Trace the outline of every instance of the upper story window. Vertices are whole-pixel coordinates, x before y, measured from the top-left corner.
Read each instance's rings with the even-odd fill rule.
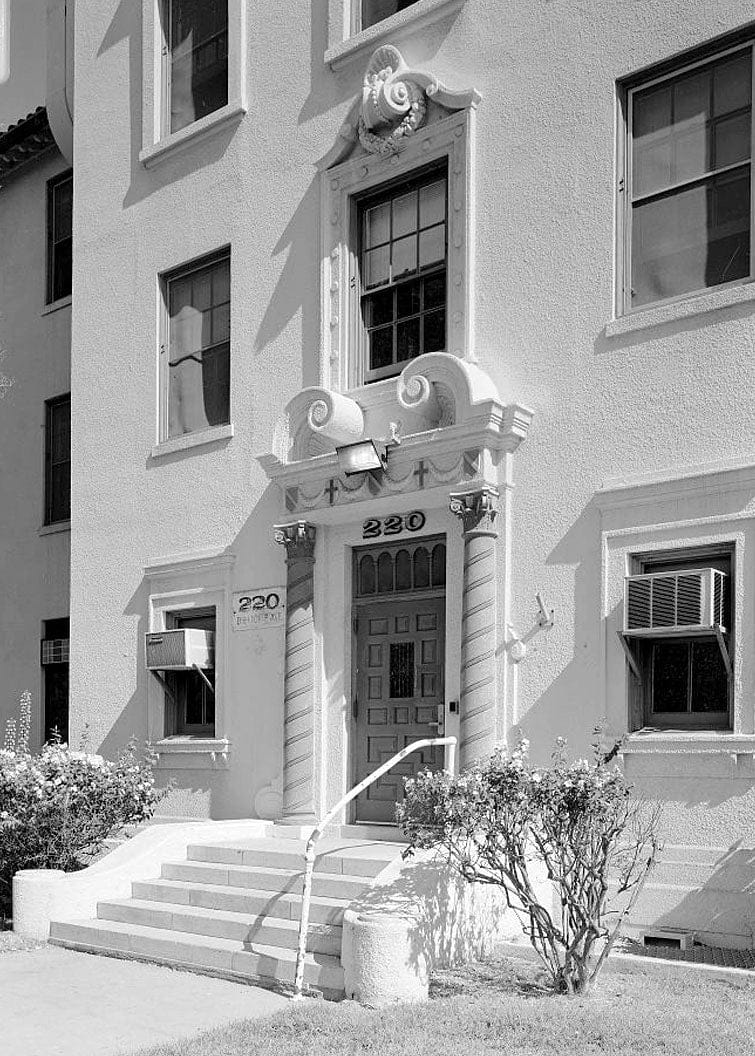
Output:
[[[46,303],[51,303],[71,295],[72,289],[72,221],[73,199],[73,177],[70,171],[49,181],[47,185],[47,288]]]
[[[751,246],[753,214],[751,168],[752,117],[752,48],[751,44],[631,89],[628,96],[627,200],[624,310],[682,297],[714,287],[753,279]]]
[[[389,17],[414,5],[418,0],[357,0],[358,25],[354,28],[358,31],[365,29]]]
[[[359,245],[361,314],[365,337],[365,381],[373,381],[399,373],[408,361],[423,353],[446,350],[447,252],[447,183],[445,170],[436,169],[418,178],[403,181],[359,202]]]
[[[69,520],[71,507],[70,499],[71,485],[71,439],[70,432],[71,414],[70,393],[47,401],[45,405],[45,525]]]
[[[635,655],[642,678],[638,690],[641,694],[644,726],[658,728],[726,729],[730,727],[730,682],[719,642],[714,632],[681,633],[670,626],[666,631],[660,628],[657,634],[634,642]],[[707,547],[692,550],[636,557],[634,563],[638,573],[671,573],[710,569],[723,573],[722,588],[723,639],[730,659],[733,655],[732,592],[733,553],[731,547]],[[696,583],[693,577],[686,577],[676,604],[680,606],[695,601],[694,592]],[[665,590],[668,596],[660,596],[659,606],[674,602],[665,579],[658,589]],[[689,617],[677,617],[685,622]]]
[[[163,18],[164,56],[165,63],[164,80],[166,103],[167,133],[174,133],[200,119],[226,106],[228,102],[229,37],[228,14],[228,0],[164,0]]]
[[[162,440],[230,423],[230,252],[226,250],[211,259],[205,259],[166,277],[164,285],[166,334],[162,345]]]

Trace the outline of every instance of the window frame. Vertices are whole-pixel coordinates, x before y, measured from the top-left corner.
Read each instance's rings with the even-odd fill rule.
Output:
[[[71,393],[66,393],[45,401],[44,452],[44,517],[43,524],[46,526],[63,523],[70,521],[71,506],[70,493],[71,454],[70,434],[71,412]],[[52,421],[55,410],[62,406],[68,406],[68,425],[69,435],[68,458],[53,464],[52,453]],[[64,516],[57,516],[53,502],[53,473],[57,466],[68,464],[68,477],[69,481],[67,509]]]
[[[71,224],[71,233],[64,239],[55,240],[55,201],[56,193],[61,186],[70,182],[71,186],[72,206],[71,212],[73,217],[73,169],[69,169],[47,180],[46,189],[46,289],[45,304],[49,306],[72,296],[72,281],[65,291],[56,295],[56,248],[66,241],[70,241],[72,250],[73,242],[73,224]]]
[[[351,284],[353,295],[350,310],[357,326],[357,338],[354,347],[356,357],[361,361],[358,369],[363,384],[369,385],[382,380],[397,377],[413,359],[397,360],[384,368],[371,369],[369,365],[369,331],[364,319],[361,300],[372,292],[365,288],[362,279],[362,266],[364,231],[363,221],[366,210],[384,201],[391,199],[397,190],[409,193],[435,181],[442,175],[445,181],[445,253],[442,266],[432,265],[424,271],[418,268],[412,277],[389,283],[380,288],[396,290],[402,283],[420,279],[441,270],[445,271],[445,338],[443,352],[448,351],[449,341],[449,302],[450,298],[449,267],[449,186],[448,157],[427,165],[419,167],[402,176],[379,185],[369,191],[353,196],[351,202],[351,245],[356,264],[356,282]]]
[[[158,444],[175,445],[190,444],[192,439],[215,435],[226,435],[232,423],[232,368],[231,364],[233,297],[231,245],[230,244],[159,274],[160,315],[158,383],[159,387]],[[229,292],[228,387],[229,391],[227,421],[170,437],[170,326],[170,283],[225,260],[229,263]]]
[[[747,38],[709,47],[704,52],[662,64],[662,69],[634,77],[624,84],[619,97],[621,126],[617,214],[620,239],[617,256],[616,316],[631,316],[667,305],[674,304],[755,281],[755,38],[750,34]],[[748,276],[632,306],[632,219],[633,119],[635,95],[662,83],[675,80],[705,66],[712,65],[736,53],[746,51],[750,52],[751,84],[750,195],[750,267]],[[708,174],[672,185],[677,190],[709,181],[712,176]],[[646,197],[666,194],[672,190],[671,186]],[[731,168],[740,167],[746,163],[740,162]]]
[[[380,26],[385,22],[394,17],[404,13],[421,1],[419,0],[412,0],[406,8],[392,13],[377,21],[367,26],[363,26],[363,8],[366,0],[351,0],[350,5],[350,16],[351,30],[350,35],[355,36],[360,33]]]
[[[727,680],[727,708],[725,712],[688,711],[683,712],[655,711],[653,707],[653,653],[658,641],[691,644],[696,641],[717,641],[714,635],[671,636],[660,634],[656,636],[633,640],[630,645],[642,676],[641,681],[633,677],[629,683],[629,714],[636,719],[629,724],[631,729],[647,729],[726,732],[733,730],[734,680],[731,676]],[[735,542],[724,541],[714,544],[667,550],[646,551],[629,555],[630,574],[643,574],[658,571],[679,571],[689,567],[715,567],[714,563],[728,563],[728,625],[724,634],[731,664],[734,668],[736,639],[735,629],[736,549]]]

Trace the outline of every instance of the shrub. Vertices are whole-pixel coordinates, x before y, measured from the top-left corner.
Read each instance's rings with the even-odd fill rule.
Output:
[[[466,881],[500,885],[510,908],[517,913],[557,992],[585,993],[594,982],[658,855],[656,831],[659,810],[630,797],[630,787],[619,770],[608,765],[618,746],[606,754],[601,745],[601,730],[596,728],[595,761],[566,762],[566,741],[557,741],[551,768],[535,768],[527,761],[528,743],[522,739],[514,751],[495,750],[491,758],[456,777],[446,772],[425,772],[405,781],[405,800],[397,807],[398,820],[410,842],[405,856],[417,848],[438,848]],[[540,900],[535,880],[543,872],[553,886],[555,897],[549,907]],[[617,885],[609,898],[609,880]]]
[[[85,751],[73,751],[64,743],[47,743],[38,755],[31,755],[29,744],[31,697],[26,693],[20,701],[20,721],[9,720],[4,745],[0,753],[0,902],[9,905],[13,873],[25,868],[55,868],[70,872],[82,868],[101,850],[105,840],[125,827],[148,819],[164,793],[155,788],[152,757],[140,761],[132,741],[113,762]]]

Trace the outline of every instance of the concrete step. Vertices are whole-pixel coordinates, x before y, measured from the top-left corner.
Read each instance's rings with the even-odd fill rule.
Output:
[[[50,942],[67,948],[158,963],[252,983],[268,985],[292,984],[295,972],[295,951],[253,942],[244,947],[237,941],[200,935],[190,935],[169,929],[162,929],[129,923],[95,920],[71,922],[55,922],[51,925]],[[343,973],[339,958],[325,954],[309,953],[305,962],[304,983],[331,997],[343,997]]]
[[[193,906],[214,910],[256,915],[261,914],[271,917],[295,920],[301,919],[301,892],[256,891],[252,889],[232,887],[225,884],[197,884],[181,880],[158,879],[149,881],[137,881],[131,886],[134,899],[185,906]],[[310,905],[310,920],[314,923],[341,924],[345,907],[349,904],[349,898],[339,899],[313,895]]]
[[[302,872],[304,866],[305,842],[300,840],[258,839],[188,846],[187,860],[232,865],[258,866]],[[315,861],[315,872],[344,874],[354,876],[375,877],[393,860],[401,854],[401,845],[386,843],[378,844],[357,840],[322,840]]]
[[[186,861],[164,863],[161,872],[162,879],[182,880],[197,884],[227,885],[237,887],[293,893],[301,893],[302,873],[291,870],[257,866],[235,866],[209,862]],[[320,873],[313,876],[312,895],[336,898],[352,899],[363,893],[369,882],[369,878],[362,876],[351,876],[333,873]]]
[[[197,907],[184,907],[135,899],[103,901],[98,904],[97,916],[99,920],[125,923],[160,929],[237,941],[244,946],[260,944],[296,950],[298,943],[299,922],[279,917],[249,916],[245,914]],[[312,922],[308,930],[308,951],[340,957],[342,930],[340,926]]]

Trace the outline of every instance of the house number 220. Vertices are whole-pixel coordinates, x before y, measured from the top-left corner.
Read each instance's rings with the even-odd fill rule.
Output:
[[[392,515],[382,519],[374,518],[367,519],[363,523],[363,538],[365,539],[396,535],[405,530],[413,532],[420,531],[426,524],[426,515],[420,511],[414,511],[406,515]]]

